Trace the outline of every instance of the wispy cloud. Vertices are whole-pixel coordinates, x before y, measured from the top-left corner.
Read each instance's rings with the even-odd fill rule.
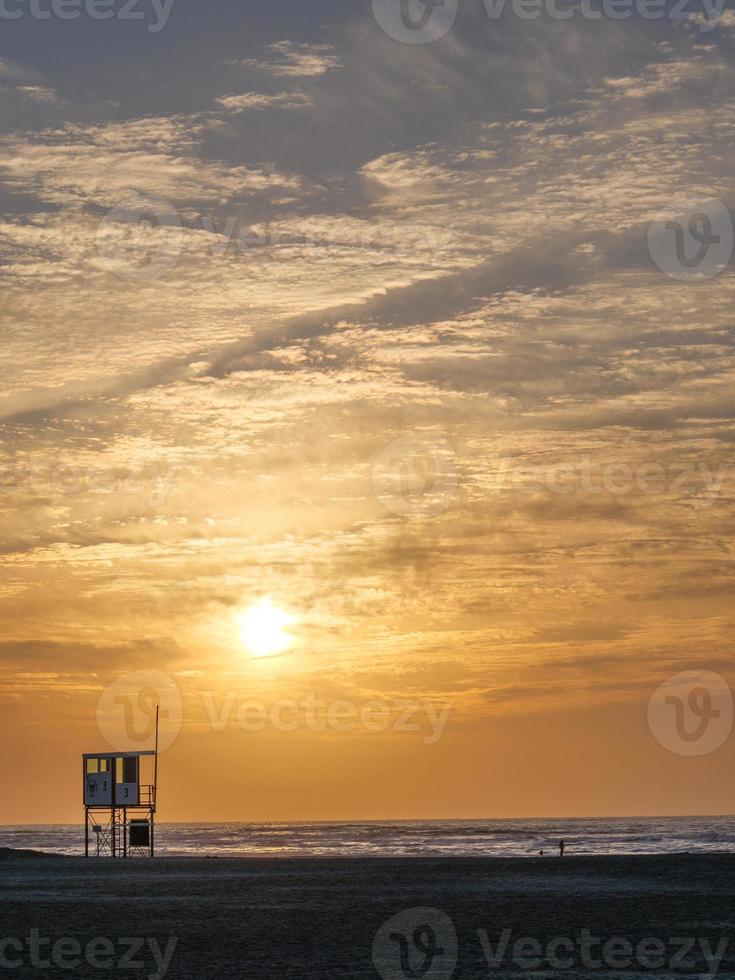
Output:
[[[219,106],[231,112],[242,112],[248,110],[260,110],[277,108],[292,110],[305,108],[314,104],[310,97],[301,93],[289,93],[285,92],[273,94],[266,94],[249,92],[240,94],[219,97],[216,101]]]
[[[735,78],[725,30],[707,36],[664,25],[654,33],[623,23],[542,24],[480,20],[421,50],[398,47],[373,21],[352,19],[238,55],[236,39],[218,39],[216,85],[197,62],[191,88],[177,84],[179,67],[160,58],[155,111],[129,112],[123,97],[81,104],[76,81],[0,61],[0,82],[25,108],[0,141],[0,167],[9,208],[2,225],[3,342],[8,364],[0,395],[0,477],[5,576],[0,598],[7,639],[0,655],[15,677],[12,697],[74,684],[97,657],[134,670],[149,656],[167,667],[198,666],[213,684],[228,676],[266,691],[273,678],[249,676],[232,625],[233,612],[263,593],[289,607],[299,621],[299,641],[278,688],[437,697],[450,692],[463,731],[482,729],[490,716],[524,713],[537,734],[547,713],[639,703],[664,670],[725,657],[731,635],[733,306],[732,268],[697,286],[671,279],[655,265],[645,243],[648,224],[663,207],[697,194],[732,204]],[[433,438],[452,455],[453,479],[444,510],[397,513],[389,497],[442,477],[424,450]],[[146,214],[158,202],[173,210],[169,225]],[[67,666],[63,682],[51,678],[55,659]]]
[[[287,39],[267,46],[263,56],[259,58],[242,59],[234,63],[246,68],[253,69],[280,77],[303,78],[312,78],[324,75],[340,67],[341,61],[333,47],[325,44],[296,43]]]

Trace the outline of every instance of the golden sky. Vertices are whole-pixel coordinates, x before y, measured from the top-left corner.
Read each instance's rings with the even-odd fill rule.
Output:
[[[6,34],[0,66],[3,391],[0,396],[0,511],[2,526],[0,725],[6,785],[0,823],[80,820],[79,755],[114,743],[115,691],[158,691],[173,730],[161,762],[162,819],[326,819],[721,813],[735,810],[732,738],[699,756],[681,755],[650,722],[649,701],[661,684],[684,671],[733,676],[733,276],[729,267],[701,281],[666,274],[646,231],[661,212],[685,215],[688,200],[732,203],[735,17],[704,33],[695,23],[488,21],[478,4],[446,38],[425,46],[402,45],[385,34],[368,11],[320,2],[318,18],[280,9],[201,22],[183,1],[159,34],[129,25],[108,48],[89,43],[91,24],[55,47],[52,27]]]

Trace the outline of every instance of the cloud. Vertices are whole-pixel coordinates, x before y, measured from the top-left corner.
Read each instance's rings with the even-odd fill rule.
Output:
[[[43,86],[33,85],[24,85],[18,87],[18,92],[24,96],[35,102],[44,103],[54,103],[58,99],[57,95],[53,90]]]
[[[244,68],[253,69],[280,77],[303,78],[313,78],[322,76],[340,67],[341,62],[331,45],[296,43],[285,39],[267,46],[263,56],[259,58],[243,59],[234,63]]]
[[[0,170],[10,188],[34,195],[46,203],[70,207],[93,204],[106,207],[138,206],[144,198],[153,196],[183,203],[214,199],[220,201],[277,186],[297,189],[298,181],[292,177],[245,166],[231,166],[203,159],[195,152],[202,138],[200,121],[196,119],[151,117],[127,122],[93,126],[68,125],[56,130],[45,130],[37,134],[8,136],[0,139]]]
[[[42,76],[35,70],[12,60],[5,58],[0,58],[0,78],[7,82],[11,82],[19,84],[28,84],[42,81]]]
[[[254,596],[269,594],[298,615],[300,645],[288,663],[289,684],[402,695],[450,692],[465,716],[477,722],[493,711],[643,697],[661,667],[714,656],[727,644],[733,474],[708,491],[701,469],[680,483],[681,469],[703,463],[716,475],[732,449],[732,275],[729,269],[699,288],[676,282],[657,269],[646,249],[647,222],[663,207],[696,191],[730,201],[733,76],[726,54],[677,33],[661,38],[621,25],[484,25],[418,51],[401,50],[368,19],[329,33],[330,46],[307,39],[271,45],[224,71],[260,72],[258,80],[184,93],[160,66],[162,92],[156,114],[126,118],[122,105],[81,110],[54,77],[62,119],[15,127],[0,142],[0,167],[16,205],[2,224],[3,331],[8,362],[0,407],[6,579],[0,599],[11,636],[6,663],[46,684],[56,656],[83,671],[100,655],[136,667],[150,635],[176,635],[177,648],[216,678],[246,672],[230,617]],[[439,514],[402,517],[384,505],[375,460],[415,435],[439,438],[453,450],[457,490]],[[396,457],[395,485],[411,499],[432,476],[431,458]],[[3,75],[39,113],[51,83],[4,61]],[[172,204],[178,224],[133,226],[125,218],[156,199]],[[664,487],[650,492],[639,474],[652,465],[665,473]],[[150,257],[166,267],[159,277],[134,276]],[[619,468],[611,489],[594,481],[607,466]],[[65,649],[83,637],[79,664]],[[621,464],[632,474],[619,493]]]
[[[292,110],[305,108],[313,105],[313,101],[309,96],[299,93],[280,93],[268,95],[250,92],[237,95],[232,95],[219,97],[216,101],[219,106],[231,112],[241,112],[247,110],[260,110],[276,108]]]

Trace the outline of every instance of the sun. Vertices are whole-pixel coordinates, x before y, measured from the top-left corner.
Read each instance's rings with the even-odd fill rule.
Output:
[[[240,616],[240,639],[254,657],[267,657],[286,651],[291,645],[294,637],[285,630],[293,621],[293,617],[277,607],[268,599],[264,599],[252,606]]]

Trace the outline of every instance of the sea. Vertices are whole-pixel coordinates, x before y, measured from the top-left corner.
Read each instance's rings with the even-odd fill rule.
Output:
[[[608,855],[719,852],[735,852],[735,816],[708,817],[476,820],[273,823],[158,823],[156,830],[156,848],[158,855],[183,856],[332,857],[475,856],[517,857],[558,854],[559,840],[565,841],[567,855]],[[0,847],[31,849],[76,856],[83,851],[83,825],[0,826]]]

